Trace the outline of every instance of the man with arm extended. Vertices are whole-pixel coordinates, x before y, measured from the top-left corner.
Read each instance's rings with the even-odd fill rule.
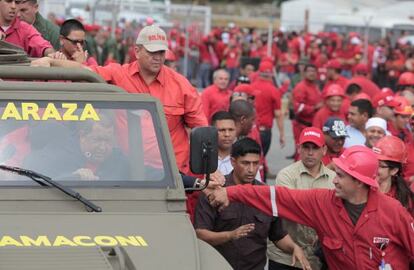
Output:
[[[315,228],[321,243],[328,266],[330,270],[355,269],[391,269],[408,270],[410,260],[414,258],[414,220],[399,202],[378,192],[378,184],[375,178],[378,170],[378,160],[376,154],[364,146],[354,146],[345,150],[343,154],[338,158],[333,159],[337,175],[333,182],[335,186],[335,190],[291,190],[281,187],[243,185],[218,189],[209,195],[211,204],[223,208],[231,202],[241,202],[259,209],[268,215],[279,216]]]
[[[309,264],[299,246],[295,244],[287,233],[282,229],[280,220],[262,213],[257,209],[238,203],[231,203],[229,207],[220,213],[209,204],[207,197],[204,194],[200,196],[195,215],[195,225],[197,236],[216,248],[226,259],[230,263],[234,269],[241,270],[247,269],[254,270],[262,270],[266,263],[266,250],[268,238],[277,246],[285,252],[293,254],[293,262],[298,259],[305,269],[310,269]],[[261,149],[257,142],[249,138],[243,138],[233,144],[231,155],[231,161],[234,169],[230,174],[226,176],[226,186],[235,186],[249,184],[260,186],[264,184],[254,179],[258,169]]]

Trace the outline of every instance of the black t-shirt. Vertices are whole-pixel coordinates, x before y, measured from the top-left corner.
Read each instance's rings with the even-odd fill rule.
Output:
[[[251,223],[255,223],[255,230],[249,233],[250,234],[246,237],[224,243],[215,247],[231,265],[234,269],[241,270],[247,269],[252,270],[263,270],[266,262],[267,239],[274,241],[282,240],[288,233],[283,229],[281,221],[277,218],[269,216],[254,208],[241,203],[233,202],[220,213],[210,205],[206,196],[203,193],[199,198],[195,213],[195,223],[194,225],[196,229],[205,229],[216,232],[229,231],[234,230],[243,225]],[[230,173],[226,178],[226,186],[230,186],[235,185]],[[262,185],[264,184],[256,180],[251,184],[256,185]]]
[[[353,224],[356,225],[357,222],[362,212],[366,205],[366,203],[356,205],[348,202],[349,201],[343,200],[344,206]]]

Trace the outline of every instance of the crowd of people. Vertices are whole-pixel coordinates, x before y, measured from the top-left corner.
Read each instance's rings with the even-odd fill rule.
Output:
[[[190,176],[188,128],[211,125],[218,130],[218,170],[212,177],[212,183],[205,193],[188,193],[188,210],[193,220],[198,237],[215,247],[235,269],[262,269],[266,263],[272,269],[408,269],[414,258],[413,184],[414,180],[414,60],[413,47],[404,40],[405,33],[393,34],[364,46],[364,38],[358,33],[340,33],[276,32],[270,41],[267,34],[255,29],[241,29],[236,26],[215,29],[203,37],[193,30],[187,49],[183,31],[175,27],[166,32],[148,20],[148,25],[135,27],[127,23],[115,30],[115,38],[110,37],[108,29],[97,25],[87,25],[76,19],[68,19],[56,25],[39,15],[37,0],[0,0],[0,38],[23,48],[31,57],[42,57],[32,62],[32,66],[53,66],[90,69],[108,82],[118,86],[133,94],[147,93],[159,99],[163,106],[177,162],[185,187],[198,187],[204,183],[203,176]],[[273,176],[268,169],[268,163],[278,161],[266,159],[272,140],[273,124],[277,126],[281,148],[287,143],[284,129],[288,114],[291,121],[295,147],[294,162]],[[266,185],[266,180],[276,177],[276,187]],[[184,63],[190,68],[188,73],[182,75]],[[284,109],[282,99],[288,100],[288,106]]]

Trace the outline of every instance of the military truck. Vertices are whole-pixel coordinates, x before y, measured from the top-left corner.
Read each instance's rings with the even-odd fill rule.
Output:
[[[232,269],[222,256],[213,248],[197,238],[186,211],[184,187],[177,168],[162,106],[159,101],[147,95],[131,95],[114,86],[97,82],[95,75],[85,71],[71,77],[71,72],[80,72],[66,69],[50,69],[10,66],[0,66],[0,78],[13,81],[0,81],[0,269],[126,269]],[[45,82],[40,80],[68,80],[84,82]]]

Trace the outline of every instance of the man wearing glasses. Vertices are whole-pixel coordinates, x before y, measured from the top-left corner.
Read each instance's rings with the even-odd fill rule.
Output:
[[[17,0],[0,0],[0,40],[4,40],[20,47],[31,57],[39,57],[48,55],[54,53],[54,50],[49,42],[43,38],[39,32],[31,25],[17,18],[18,6],[22,1]]]
[[[82,23],[77,20],[72,19],[64,21],[60,29],[60,34],[59,38],[60,46],[60,51],[54,54],[54,58],[71,60],[89,66],[97,66],[98,64],[94,58],[89,56],[87,51],[83,49],[86,42],[86,32],[84,27]]]

